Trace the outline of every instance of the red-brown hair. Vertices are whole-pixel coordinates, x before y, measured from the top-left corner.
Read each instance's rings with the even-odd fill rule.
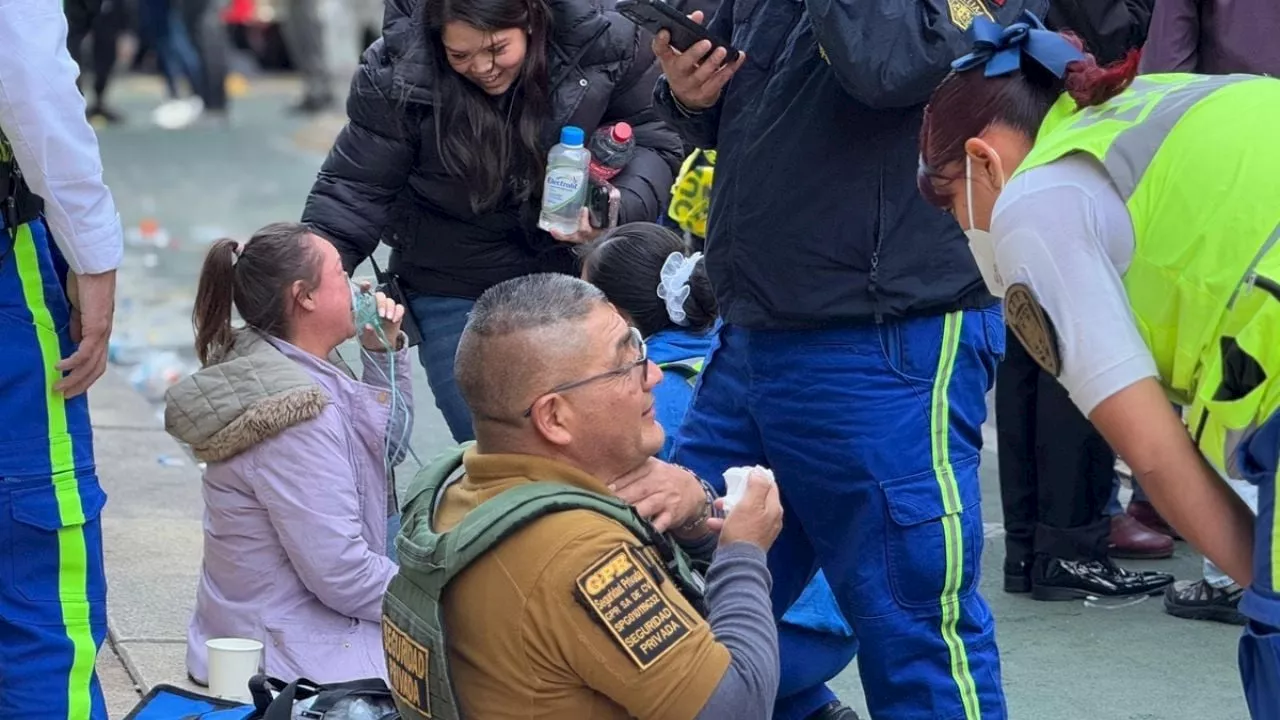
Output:
[[[920,191],[931,204],[945,208],[951,204],[951,197],[938,189],[941,184],[955,179],[955,175],[944,170],[964,159],[966,141],[998,123],[1034,138],[1045,116],[1063,92],[1070,94],[1079,109],[1100,104],[1114,97],[1129,86],[1137,72],[1139,53],[1131,50],[1123,59],[1107,66],[1099,66],[1091,54],[1069,64],[1063,78],[1056,77],[1032,61],[1025,61],[1020,71],[990,79],[983,75],[984,65],[948,75],[936,89],[925,109],[920,136],[920,166],[917,179]],[[1063,31],[1062,36],[1079,49],[1084,50],[1082,41],[1073,34]]]

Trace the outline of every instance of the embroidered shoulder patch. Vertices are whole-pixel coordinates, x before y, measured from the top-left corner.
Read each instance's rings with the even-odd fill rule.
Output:
[[[653,665],[689,635],[692,629],[687,620],[658,589],[658,583],[637,554],[637,549],[627,545],[622,545],[595,561],[576,581],[576,590],[581,600],[595,615],[614,641],[642,671]]]
[[[1032,358],[1047,372],[1057,378],[1061,372],[1061,361],[1056,333],[1031,289],[1023,283],[1017,283],[1007,288],[1004,299],[1004,311],[1006,323],[1014,333]]]
[[[977,16],[984,16],[994,21],[993,17],[982,0],[947,0],[949,15],[952,23],[962,30],[967,30]]]
[[[387,615],[383,615],[382,622],[383,643],[391,689],[395,698],[425,718],[431,718],[430,695],[428,688],[428,671],[429,651],[395,624]]]

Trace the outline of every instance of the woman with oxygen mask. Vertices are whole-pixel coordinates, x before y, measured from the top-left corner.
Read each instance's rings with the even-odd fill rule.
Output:
[[[201,272],[193,317],[200,370],[171,389],[166,398],[166,429],[207,465],[203,477],[205,539],[195,612],[189,627],[187,661],[190,676],[199,683],[207,680],[207,639],[229,637],[262,641],[265,673],[287,681],[303,677],[322,683],[386,676],[380,629],[382,596],[397,567],[388,554],[388,519],[395,509],[392,469],[405,457],[412,425],[411,367],[400,327],[405,308],[365,285],[351,283],[333,246],[300,224],[284,223],[263,227],[245,244],[223,239],[211,247]],[[358,333],[364,370],[359,380],[336,352],[338,347]],[[244,324],[232,325],[233,307]]]

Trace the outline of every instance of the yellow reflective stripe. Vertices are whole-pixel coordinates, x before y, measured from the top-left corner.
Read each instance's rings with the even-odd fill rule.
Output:
[[[64,397],[52,388],[62,375],[55,367],[61,359],[61,349],[53,318],[45,299],[43,277],[30,224],[19,226],[13,249],[13,256],[26,305],[32,317],[44,369],[48,426],[46,436],[49,442],[51,476],[62,527],[57,532],[59,559],[59,591],[64,627],[73,647],[73,659],[68,678],[67,697],[69,718],[89,718],[92,712],[91,687],[97,646],[91,632],[87,591],[87,550],[83,531],[84,515],[75,474],[74,452],[68,430]]]
[[[957,311],[945,316],[940,355],[931,398],[931,453],[933,466],[943,501],[944,514],[942,518],[945,552],[945,576],[940,602],[942,612],[941,633],[949,650],[951,671],[960,694],[966,720],[980,720],[980,711],[975,682],[970,671],[966,650],[958,631],[960,612],[959,592],[964,572],[964,553],[959,489],[949,455],[949,387],[959,346],[963,321],[963,312]]]

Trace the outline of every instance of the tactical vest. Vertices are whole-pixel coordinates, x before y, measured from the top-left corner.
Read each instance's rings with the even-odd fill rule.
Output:
[[[1135,238],[1134,255],[1122,281],[1140,333],[1153,354],[1163,383],[1174,401],[1191,407],[1187,420],[1196,443],[1211,462],[1239,478],[1234,449],[1280,406],[1280,302],[1280,143],[1269,120],[1280,116],[1280,80],[1245,75],[1209,76],[1170,74],[1138,77],[1127,91],[1102,105],[1081,110],[1064,94],[1045,117],[1033,148],[1014,176],[1080,151],[1097,158],[1128,205]]]
[[[697,380],[703,369],[706,358],[700,357],[661,363],[657,366],[664,372],[673,372],[684,378],[691,386],[696,385]]]
[[[457,526],[443,533],[433,530],[433,520],[446,488],[463,474],[463,453],[475,443],[466,443],[439,456],[416,475],[403,507],[402,530],[395,541],[401,568],[390,584],[383,603],[383,640],[390,683],[398,709],[405,720],[456,720],[462,717],[450,674],[447,651],[448,639],[441,599],[448,584],[478,558],[522,528],[549,514],[570,510],[589,510],[616,521],[632,533],[652,553],[651,559],[661,562],[684,596],[705,616],[704,582],[685,553],[638,516],[624,501],[563,484],[543,481],[524,484],[505,491],[469,512]]]

